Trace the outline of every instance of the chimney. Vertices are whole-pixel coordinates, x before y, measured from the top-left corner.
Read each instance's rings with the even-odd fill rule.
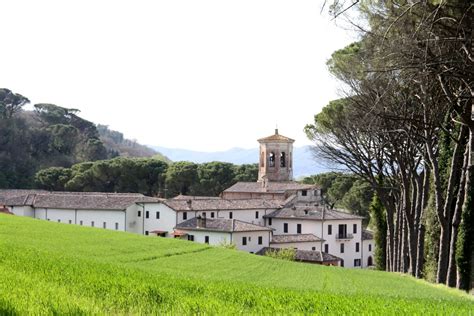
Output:
[[[192,209],[192,200],[190,199],[186,201],[187,205],[189,209]]]
[[[196,225],[198,229],[199,228],[205,228],[206,226],[206,218],[200,215],[196,217],[197,221]]]
[[[278,135],[278,128],[276,128],[275,131],[275,135]]]

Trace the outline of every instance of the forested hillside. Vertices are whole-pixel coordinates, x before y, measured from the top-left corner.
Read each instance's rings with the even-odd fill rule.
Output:
[[[35,186],[34,178],[36,171],[51,167],[63,167],[68,168],[77,163],[101,160],[119,156],[132,157],[153,156],[155,159],[169,161],[167,158],[151,149],[132,141],[125,139],[121,133],[109,130],[106,126],[97,125],[78,116],[79,110],[61,107],[53,104],[34,104],[34,111],[26,111],[22,108],[30,102],[27,97],[4,88],[0,88],[0,188],[31,188]]]

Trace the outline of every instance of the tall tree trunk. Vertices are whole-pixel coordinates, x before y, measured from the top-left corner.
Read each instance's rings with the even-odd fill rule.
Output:
[[[421,191],[421,205],[418,215],[418,221],[417,219],[418,227],[418,234],[417,257],[417,264],[415,276],[418,278],[422,277],[424,266],[424,247],[425,227],[423,221],[424,210],[427,205],[429,196],[430,179],[430,175],[429,168],[425,167],[423,175],[423,183]]]
[[[458,270],[457,286],[459,289],[470,290],[472,279],[472,264],[474,248],[474,229],[473,225],[474,217],[474,140],[474,106],[471,102],[472,114],[469,129],[470,134],[468,146],[469,156],[468,160],[469,164],[466,174],[464,203],[463,206],[461,223],[459,230],[456,258]]]
[[[454,212],[452,220],[450,247],[449,259],[447,277],[447,285],[451,287],[455,287],[456,285],[457,272],[456,269],[456,249],[458,233],[458,228],[461,221],[462,208],[464,201],[465,190],[466,174],[469,162],[469,146],[466,146],[465,154],[464,159],[458,193]]]

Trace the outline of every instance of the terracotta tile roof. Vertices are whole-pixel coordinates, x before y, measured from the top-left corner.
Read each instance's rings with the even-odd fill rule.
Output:
[[[293,143],[295,140],[279,134],[278,131],[278,129],[276,129],[274,134],[270,136],[258,139],[258,142],[280,142]]]
[[[186,200],[178,199],[169,199],[163,202],[165,204],[176,211],[195,211],[218,210],[234,210],[257,209],[275,209],[281,206],[282,201],[274,200],[252,199],[233,200],[220,198],[218,199],[213,198],[211,199],[190,199]]]
[[[122,210],[137,202],[146,198],[142,194],[132,193],[114,193],[92,192],[59,192],[37,191],[33,193],[30,191],[23,195],[17,195],[18,192],[13,194],[9,193],[2,195],[5,196],[13,196],[4,201],[6,205],[15,206],[28,205],[37,208],[81,209],[116,210]]]
[[[303,184],[296,182],[292,181],[284,182],[276,182],[268,181],[265,187],[262,182],[238,182],[224,191],[225,192],[231,192],[254,193],[285,193],[288,191],[304,190],[319,189],[319,186],[315,185]]]
[[[43,193],[48,193],[48,191],[42,190],[33,190],[13,189],[0,189],[0,205],[4,204],[5,201],[16,197],[26,196],[30,194]]]
[[[319,263],[330,262],[341,261],[342,259],[338,257],[325,252],[318,251],[300,250],[295,250],[295,260],[298,261],[310,262]],[[270,251],[280,251],[280,248],[265,247],[256,253],[260,255],[264,255]]]
[[[263,216],[266,218],[296,219],[322,220],[324,215],[324,220],[337,220],[360,219],[365,218],[360,216],[348,213],[340,210],[332,210],[326,209],[322,206],[308,206],[304,205],[300,206],[285,207]]]
[[[374,238],[373,232],[367,230],[363,230],[362,233],[362,240],[373,240]]]
[[[185,230],[215,231],[222,232],[236,232],[259,231],[272,231],[272,229],[267,227],[261,226],[238,220],[232,219],[215,219],[203,218],[201,219],[196,217],[189,220],[183,222],[177,225],[174,229]]]
[[[325,240],[313,234],[291,234],[289,235],[274,235],[270,244],[275,243],[288,243],[307,242],[321,242]]]
[[[171,199],[176,200],[203,200],[216,199],[220,199],[220,197],[208,196],[200,196],[182,195],[181,194]]]

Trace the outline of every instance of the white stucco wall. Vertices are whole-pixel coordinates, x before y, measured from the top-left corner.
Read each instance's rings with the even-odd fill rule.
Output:
[[[350,268],[354,268],[354,259],[362,259],[362,244],[361,240],[362,224],[362,220],[354,219],[356,220],[326,220],[324,223],[324,233],[322,237],[325,241],[323,247],[323,251],[325,251],[325,245],[329,245],[329,253],[338,257],[344,260],[344,267]],[[352,238],[343,239],[339,238],[336,238],[338,234],[338,227],[342,224],[347,225],[347,232],[348,237],[352,236]],[[332,224],[332,234],[328,235],[328,226]],[[353,228],[353,224],[357,224],[357,232],[354,234]],[[344,253],[341,252],[341,244],[344,244]],[[359,243],[359,251],[356,251],[356,243]],[[362,268],[360,266],[355,268]]]
[[[269,243],[271,236],[271,231],[252,231],[250,232],[234,232],[232,238],[232,242],[236,244],[238,249],[241,250],[253,253],[255,253],[265,247],[269,247]],[[247,245],[243,245],[243,237],[247,237]],[[258,244],[259,235],[262,237],[262,244]]]
[[[269,247],[270,232],[268,231],[237,232],[229,233],[231,232],[220,232],[197,230],[190,230],[180,229],[190,235],[194,235],[194,242],[205,243],[205,236],[209,236],[209,245],[217,246],[223,243],[234,243],[239,250],[255,253],[264,247]],[[243,245],[243,237],[247,237],[247,245]],[[259,236],[263,237],[262,238],[262,244],[258,244]],[[186,236],[184,239],[188,239]]]
[[[269,225],[269,222],[267,218],[267,226],[271,228],[275,229],[274,234],[276,235],[297,234],[297,224],[301,224],[301,234],[313,234],[321,238],[322,232],[322,222],[314,220],[289,219],[278,219],[272,218],[272,225]],[[288,225],[288,231],[286,234],[284,231],[284,225],[286,222]]]
[[[275,229],[274,235],[297,234],[297,224],[301,224],[301,234],[313,234],[325,240],[321,248],[321,251],[325,251],[325,245],[327,244],[329,248],[327,252],[344,260],[344,267],[353,268],[355,259],[362,259],[362,241],[361,243],[362,220],[358,219],[350,220],[325,220],[324,223],[319,220],[293,219],[278,219],[272,218],[272,225],[269,225],[267,220],[267,226]],[[341,223],[347,225],[347,235],[352,235],[352,238],[344,239],[340,239],[336,238],[338,233],[338,228]],[[288,232],[284,234],[284,224],[288,223]],[[328,234],[328,225],[332,225],[332,234]],[[353,233],[353,224],[357,224],[357,232]],[[356,251],[356,243],[359,242],[359,252]],[[341,252],[341,244],[344,244],[344,253]]]
[[[164,231],[168,232],[167,237],[170,237],[169,233],[172,233],[174,228],[177,224],[177,212],[162,203],[143,203],[143,205],[141,217],[144,225],[141,233],[146,234],[146,232],[156,231],[154,230]],[[157,212],[159,212],[159,217],[157,220]],[[146,219],[147,211],[149,216]],[[189,220],[192,217],[188,217]]]
[[[368,264],[368,260],[370,256],[372,259],[372,266],[375,266],[375,260],[374,256],[375,244],[374,240],[363,240],[363,248],[362,246],[363,254],[362,252],[363,258],[363,266],[364,268],[369,267]],[[369,252],[369,245],[371,245],[371,249]]]
[[[230,243],[232,238],[231,233],[227,232],[215,232],[211,231],[191,230],[185,230],[181,229],[181,231],[187,232],[189,236],[190,235],[194,236],[194,242],[203,243],[205,243],[205,236],[209,236],[209,245],[217,246],[224,242],[229,243]],[[184,239],[187,239],[187,236],[185,236]]]
[[[34,217],[33,208],[29,206],[8,206],[9,210],[14,214],[18,216],[23,216]]]
[[[270,246],[274,248],[295,248],[299,250],[307,250],[322,251],[322,242],[320,241],[317,241],[313,242],[304,242],[284,243],[270,243]],[[312,248],[314,247],[315,249]]]

